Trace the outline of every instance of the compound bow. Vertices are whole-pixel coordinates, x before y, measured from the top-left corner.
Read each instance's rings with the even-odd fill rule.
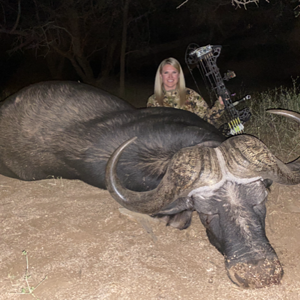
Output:
[[[235,77],[235,73],[233,71],[229,71],[222,77],[216,63],[217,58],[220,54],[222,47],[209,45],[200,48],[198,45],[193,43],[188,46],[186,51],[185,60],[199,92],[199,88],[192,72],[193,69],[196,65],[208,89],[209,93],[213,92],[216,98],[221,95],[225,108],[225,114],[227,122],[220,127],[224,134],[228,136],[243,133],[244,127],[244,123],[250,119],[251,114],[249,108],[245,108],[239,111],[234,107],[242,101],[250,99],[251,95],[248,95],[236,102],[231,102],[230,93],[226,88],[223,80],[228,80]],[[208,87],[208,82],[210,85],[210,90]]]

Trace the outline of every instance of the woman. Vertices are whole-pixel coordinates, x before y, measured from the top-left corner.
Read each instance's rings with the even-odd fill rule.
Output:
[[[210,109],[204,99],[192,89],[186,88],[184,76],[179,62],[173,58],[164,59],[159,66],[156,73],[154,89],[154,93],[148,100],[147,107],[171,107],[190,111],[196,114],[203,119],[212,124],[214,124],[215,119],[219,118],[224,110],[224,105],[220,96],[218,101],[215,102],[214,106]]]

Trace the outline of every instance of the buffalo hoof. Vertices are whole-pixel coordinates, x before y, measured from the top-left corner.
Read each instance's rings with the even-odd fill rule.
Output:
[[[267,259],[263,259],[258,261],[254,264],[245,263],[241,262],[234,265],[227,269],[228,275],[231,280],[240,287],[245,288],[261,288],[280,284],[281,279],[283,275],[283,270],[281,265],[278,259],[273,260]]]

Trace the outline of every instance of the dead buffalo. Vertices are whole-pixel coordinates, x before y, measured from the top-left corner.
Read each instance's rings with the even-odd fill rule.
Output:
[[[96,187],[108,189],[114,199],[130,210],[146,214],[165,217],[169,225],[182,229],[186,228],[190,225],[193,211],[198,213],[201,221],[206,228],[209,241],[224,255],[226,268],[230,279],[239,286],[257,288],[279,283],[283,275],[283,269],[275,252],[265,234],[266,201],[269,187],[273,181],[287,185],[300,184],[300,158],[293,162],[285,164],[276,158],[261,141],[251,136],[241,135],[226,139],[218,130],[195,115],[186,111],[169,108],[136,109],[120,99],[93,87],[78,82],[45,82],[30,86],[9,97],[0,107],[0,174],[24,180],[37,180],[55,177],[81,180]],[[294,118],[300,121],[299,114],[292,114]]]

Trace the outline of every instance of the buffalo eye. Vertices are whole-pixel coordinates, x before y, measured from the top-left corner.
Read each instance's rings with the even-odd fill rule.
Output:
[[[206,228],[209,227],[210,224],[213,219],[219,215],[217,214],[209,214],[199,213],[200,218],[202,223]]]
[[[263,182],[264,186],[268,189],[269,189],[273,182],[272,180],[268,179],[264,179]]]
[[[266,205],[267,197],[265,197],[263,201],[262,201],[258,204],[253,206],[253,209],[255,213],[263,218],[265,218],[266,212]]]

